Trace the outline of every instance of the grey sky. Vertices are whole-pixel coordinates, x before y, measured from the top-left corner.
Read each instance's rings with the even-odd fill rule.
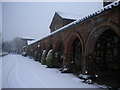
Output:
[[[10,40],[14,38],[15,37],[28,37],[36,39],[41,38],[49,34],[50,33],[49,26],[51,22],[54,15],[55,11],[58,11],[66,13],[72,13],[77,15],[81,15],[84,16],[88,14],[98,10],[98,9],[102,8],[102,2],[3,2],[2,5],[2,27],[3,39],[6,40]]]

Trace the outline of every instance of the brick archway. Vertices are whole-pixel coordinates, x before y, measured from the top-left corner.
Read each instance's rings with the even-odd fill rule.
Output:
[[[46,48],[44,48],[48,51],[47,52],[51,49],[53,49],[53,46],[51,38],[50,38],[46,40],[45,43]]]
[[[100,36],[106,31],[109,30],[111,30],[116,33],[116,35],[120,36],[120,30],[119,26],[118,26],[112,22],[103,22],[100,24],[92,30],[87,40],[85,48],[86,62],[86,66],[87,64],[86,70],[90,71],[88,70],[90,70],[89,65],[89,61],[90,63],[89,59],[94,51],[95,45]]]
[[[53,47],[54,45],[54,50],[55,52],[59,50],[59,47],[62,43],[63,45],[62,39],[60,39],[60,37],[56,38],[54,41],[54,43]],[[64,47],[63,46],[63,48],[64,48]]]
[[[45,49],[46,51],[46,42],[44,41],[42,42],[41,43],[41,54]]]
[[[71,34],[66,41],[65,46],[64,53],[66,54],[70,54],[71,46],[73,42],[76,38],[79,38],[82,48],[82,52],[84,52],[84,47],[82,38],[80,34],[75,32],[71,33]]]
[[[117,25],[110,23],[106,22],[108,23],[103,23],[99,25],[95,30],[94,28],[90,35],[88,39],[87,46],[85,50],[86,50],[86,55],[88,55],[87,60],[87,67],[88,65],[87,70],[88,70],[90,74],[96,74],[100,77],[96,80],[97,82],[97,80],[103,83],[105,83],[113,87],[118,87],[120,85],[116,84],[119,82],[120,75],[119,71],[120,69],[119,64],[120,66],[119,56],[120,52],[119,51],[120,43],[119,45],[120,37],[120,29]],[[116,44],[116,39],[113,37],[117,37],[117,42]],[[113,81],[114,83],[112,83]],[[114,85],[115,83],[115,86]]]
[[[46,50],[49,51],[50,49],[54,49],[53,48],[51,43],[47,43],[46,47],[47,45]]]
[[[91,53],[93,52],[95,44],[97,40],[103,32],[104,32],[109,29],[113,30],[116,34],[120,36],[120,27],[118,25],[114,24],[112,23],[114,22],[103,22],[100,24],[92,30],[87,40],[85,48],[85,53],[87,56]]]
[[[77,37],[79,39],[81,48],[81,56],[80,57],[84,56],[83,55],[84,49],[83,41],[82,38],[80,34],[76,32],[72,32],[71,34],[67,39],[65,44],[64,55],[64,59],[63,63],[66,67],[67,64],[69,66],[71,63],[71,61],[73,57],[73,51],[72,53],[73,46],[72,46],[74,42],[76,39]],[[83,58],[79,58],[81,59],[81,63],[83,63]],[[82,69],[82,65],[81,68]],[[83,70],[81,70],[81,71],[82,71]]]

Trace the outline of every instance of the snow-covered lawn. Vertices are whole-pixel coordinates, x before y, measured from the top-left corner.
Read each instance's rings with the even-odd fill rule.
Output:
[[[2,61],[2,87],[5,88],[99,88],[99,85],[91,85],[84,83],[81,82],[83,81],[72,74],[60,73],[61,72],[57,69],[53,68],[46,68],[46,66],[45,65],[41,65],[40,63],[33,60],[27,57],[24,57],[20,55],[14,55],[11,54],[4,56]]]

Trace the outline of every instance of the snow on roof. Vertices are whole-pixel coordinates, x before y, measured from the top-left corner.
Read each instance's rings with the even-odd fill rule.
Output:
[[[37,39],[35,39],[31,41],[27,41],[28,45],[28,46],[42,39],[39,38]],[[49,35],[49,34],[48,33],[48,35]]]
[[[33,38],[27,37],[22,37],[22,39],[34,40]]]
[[[34,40],[32,41],[27,41],[28,45],[30,45],[36,42],[37,41],[39,40]]]
[[[86,16],[82,17],[79,19],[70,23],[71,24],[68,24],[60,28],[46,36],[40,39],[40,37],[38,40],[34,40],[34,42],[29,44],[29,45],[34,43],[39,40],[46,38],[49,36],[50,36],[63,30],[66,30],[66,28],[70,27],[85,20],[91,17],[99,14],[105,11],[106,10],[110,9],[119,5],[120,4],[120,0],[116,0],[118,1],[114,1],[113,3],[109,4],[101,9],[93,13]]]
[[[69,13],[59,12],[55,12],[57,13],[63,18],[76,20],[81,18],[82,16],[81,15],[77,15]]]

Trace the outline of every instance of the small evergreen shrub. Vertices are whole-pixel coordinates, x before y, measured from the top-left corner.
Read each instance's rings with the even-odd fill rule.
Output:
[[[46,63],[46,52],[47,54],[46,50],[43,50],[41,61],[41,62],[44,66]]]
[[[46,59],[46,63],[47,67],[51,68],[54,67],[54,53],[52,49],[48,52]]]
[[[41,61],[42,53],[40,51],[38,54],[38,59],[40,63]]]
[[[36,62],[38,58],[37,57],[38,52],[37,51],[34,53],[34,58]]]

